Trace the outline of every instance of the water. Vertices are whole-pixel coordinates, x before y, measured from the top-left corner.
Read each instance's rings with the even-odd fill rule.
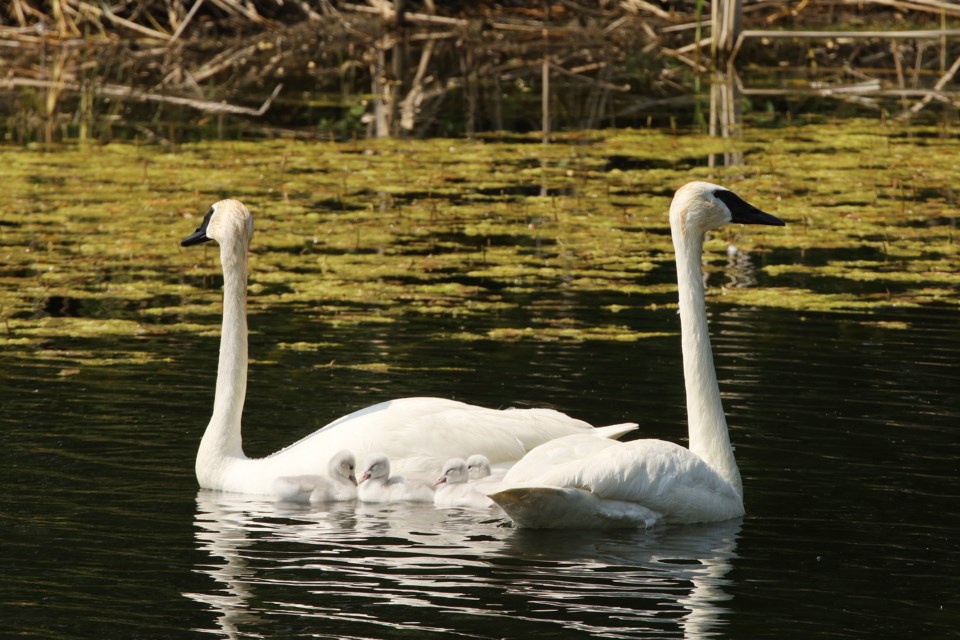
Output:
[[[876,326],[877,316],[805,314],[714,305],[712,323],[718,370],[745,485],[748,514],[742,521],[641,532],[533,532],[514,529],[497,516],[419,506],[286,507],[255,499],[196,491],[191,462],[210,405],[216,339],[202,336],[168,343],[170,363],[116,366],[91,375],[59,376],[30,361],[13,363],[17,376],[4,375],[3,624],[9,637],[63,638],[308,637],[442,638],[561,637],[946,637],[960,623],[956,427],[960,413],[954,390],[960,367],[955,311],[935,309],[891,311],[886,320],[910,323],[909,331]],[[304,354],[252,370],[245,446],[252,454],[269,452],[342,412],[381,399],[418,392],[457,397],[486,405],[547,405],[602,423],[636,417],[647,435],[683,441],[678,340],[672,336],[628,344],[452,343],[412,322],[355,333],[339,352],[309,355],[318,361],[377,344],[416,345],[394,352],[398,364],[418,368],[414,375],[334,368],[304,372]],[[302,333],[309,327],[268,313],[253,317],[252,325]],[[632,319],[640,324],[676,326],[672,311],[660,310]]]
[[[98,170],[80,148],[51,155],[6,153],[9,189],[0,193],[0,478],[7,489],[0,499],[0,637],[53,639],[98,638],[852,638],[953,637],[960,623],[958,444],[960,363],[954,199],[956,141],[949,132],[895,131],[858,123],[748,132],[747,166],[710,169],[683,159],[725,150],[694,135],[638,132],[540,149],[443,141],[384,143],[378,152],[277,142],[164,152],[113,145],[97,150]],[[596,424],[640,421],[639,435],[686,442],[673,261],[663,217],[668,188],[693,176],[745,182],[791,224],[783,230],[733,230],[708,244],[711,328],[719,378],[745,488],[747,517],[726,523],[639,531],[533,532],[513,529],[502,516],[420,506],[299,508],[197,490],[192,461],[211,407],[217,356],[220,284],[213,250],[180,251],[176,243],[222,190],[257,204],[251,297],[251,365],[243,441],[249,455],[266,455],[350,411],[393,397],[434,394],[488,406],[549,406]],[[544,179],[549,197],[535,198]]]

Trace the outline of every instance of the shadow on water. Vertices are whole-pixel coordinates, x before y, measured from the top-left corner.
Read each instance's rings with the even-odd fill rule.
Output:
[[[226,637],[238,638],[280,627],[287,633],[310,633],[320,637],[407,635],[414,637],[501,638],[507,624],[513,637],[561,635],[565,637],[708,637],[722,631],[727,614],[727,575],[735,561],[739,521],[669,530],[609,532],[572,536],[565,532],[530,532],[507,527],[501,518],[485,513],[411,505],[338,504],[327,510],[289,508],[254,499],[201,491],[197,496],[196,543],[210,557],[195,568],[212,579],[211,590],[184,595],[203,604],[214,615],[217,627]]]

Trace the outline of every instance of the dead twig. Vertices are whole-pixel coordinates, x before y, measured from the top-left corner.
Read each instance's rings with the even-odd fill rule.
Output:
[[[239,115],[258,116],[264,115],[283,87],[282,83],[276,86],[272,93],[258,109],[243,107],[222,102],[206,101],[141,91],[121,85],[104,85],[93,87],[92,90],[95,95],[184,106],[209,113],[227,113]],[[28,78],[13,77],[0,79],[0,88],[10,88],[23,86],[50,89],[60,92],[65,91],[78,92],[82,87],[77,83],[72,82],[43,80]]]
[[[960,69],[960,57],[958,57],[944,75],[938,81],[934,86],[932,91],[928,92],[922,99],[914,104],[907,110],[900,114],[897,118],[899,120],[907,119],[919,112],[924,108],[932,101],[940,97],[939,93],[947,83],[949,83]]]
[[[167,44],[168,47],[172,45],[182,34],[204,2],[204,0],[196,0],[194,4],[179,25],[176,30],[170,38]]]

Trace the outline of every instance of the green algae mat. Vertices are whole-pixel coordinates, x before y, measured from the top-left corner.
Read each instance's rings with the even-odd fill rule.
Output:
[[[748,128],[742,137],[723,140],[696,134],[642,130],[587,132],[562,136],[549,146],[522,136],[476,140],[313,142],[276,141],[190,144],[171,149],[131,145],[65,146],[44,150],[3,147],[0,199],[0,347],[8,354],[91,365],[161,359],[154,344],[181,336],[218,333],[220,305],[218,252],[212,244],[186,250],[178,246],[214,201],[228,196],[243,200],[256,216],[250,279],[250,313],[288,313],[339,326],[396,322],[402,318],[501,318],[498,322],[437,323],[446,338],[469,340],[636,340],[651,335],[624,321],[623,310],[673,305],[675,280],[667,214],[672,191],[689,180],[709,180],[734,189],[748,201],[786,220],[787,228],[725,227],[707,242],[705,260],[711,304],[778,307],[803,312],[876,314],[876,324],[896,329],[902,324],[884,321],[883,308],[960,304],[960,275],[957,236],[960,141],[954,129],[851,120],[771,128]],[[598,308],[589,319],[564,312],[564,299],[588,300]],[[276,348],[315,351],[325,345],[305,339],[280,342]],[[523,323],[512,311],[526,306]]]

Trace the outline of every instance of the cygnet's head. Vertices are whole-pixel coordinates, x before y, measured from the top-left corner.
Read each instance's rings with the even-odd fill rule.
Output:
[[[333,456],[330,460],[328,466],[328,472],[331,478],[346,480],[350,482],[354,485],[357,485],[357,480],[355,474],[355,457],[350,451],[342,450]]]
[[[364,465],[364,469],[359,479],[359,484],[371,479],[384,479],[389,477],[390,473],[390,463],[387,455],[379,454],[372,454],[366,458]]]
[[[468,476],[467,462],[460,458],[452,458],[446,462],[443,466],[441,474],[435,483],[436,485],[445,484],[457,484],[467,482]]]
[[[695,234],[702,236],[708,232],[729,223],[753,224],[781,226],[785,224],[782,220],[747,203],[729,189],[706,182],[690,182],[677,190],[670,208],[671,229],[684,235]]]
[[[489,460],[484,454],[475,454],[466,459],[467,464],[469,479],[474,480],[483,478],[491,475],[491,469]]]
[[[181,245],[185,247],[194,245],[213,240],[222,245],[239,242],[243,245],[248,245],[253,235],[253,216],[243,203],[237,200],[225,199],[213,204],[194,233],[182,241]]]

